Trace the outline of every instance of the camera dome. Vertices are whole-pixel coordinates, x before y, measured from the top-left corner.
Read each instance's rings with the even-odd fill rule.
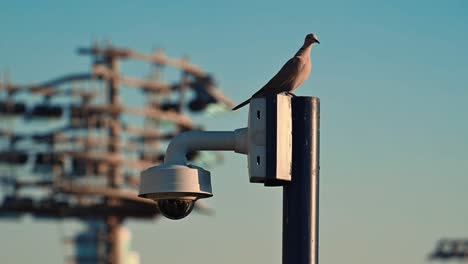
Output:
[[[156,201],[159,211],[166,217],[173,220],[178,220],[183,218],[190,214],[194,207],[195,201],[196,200],[186,199],[162,199]]]

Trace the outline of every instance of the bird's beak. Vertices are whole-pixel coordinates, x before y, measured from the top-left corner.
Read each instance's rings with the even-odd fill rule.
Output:
[[[316,39],[316,41],[319,45],[320,43],[320,41]]]

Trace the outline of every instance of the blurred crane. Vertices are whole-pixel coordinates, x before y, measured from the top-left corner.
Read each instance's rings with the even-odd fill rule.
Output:
[[[86,235],[77,237],[75,243],[92,243],[95,254],[88,256],[77,255],[67,259],[67,263],[123,263],[119,249],[123,221],[128,218],[153,219],[159,215],[154,202],[136,197],[139,171],[162,162],[164,158],[163,148],[178,132],[201,128],[187,115],[209,111],[210,107],[231,109],[234,103],[218,89],[213,78],[198,66],[191,63],[186,58],[176,59],[168,57],[161,51],[148,54],[110,45],[89,47],[77,49],[79,54],[92,56],[92,71],[64,75],[42,83],[25,85],[13,84],[7,75],[0,83],[0,185],[3,191],[3,201],[0,206],[0,218],[19,218],[25,213],[43,219],[56,219],[75,218],[86,222],[90,233],[97,234],[87,241]],[[149,63],[152,68],[151,78],[138,78],[125,75],[119,70],[122,62],[130,59]],[[197,162],[217,162],[216,158],[203,156],[198,153],[189,153],[188,158]],[[165,82],[163,75],[166,70],[173,70],[181,77],[171,83]],[[121,87],[129,87],[128,92],[123,97]],[[200,212],[211,213],[210,209],[202,206]]]

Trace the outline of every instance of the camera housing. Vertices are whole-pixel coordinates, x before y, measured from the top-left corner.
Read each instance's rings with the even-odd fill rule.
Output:
[[[195,203],[198,199],[207,198],[212,196],[210,173],[202,168],[192,165],[163,164],[165,165],[156,166],[149,168],[141,173],[141,181],[139,193],[140,197],[151,199],[155,201],[161,213],[167,218],[175,220],[181,219],[189,215],[193,208]]]

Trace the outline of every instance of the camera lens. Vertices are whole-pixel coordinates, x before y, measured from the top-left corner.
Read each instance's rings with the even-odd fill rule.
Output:
[[[157,201],[157,205],[161,213],[166,217],[170,219],[176,220],[181,219],[185,217],[190,214],[194,206],[195,201],[194,200],[184,199],[165,199],[163,200],[159,200]]]

